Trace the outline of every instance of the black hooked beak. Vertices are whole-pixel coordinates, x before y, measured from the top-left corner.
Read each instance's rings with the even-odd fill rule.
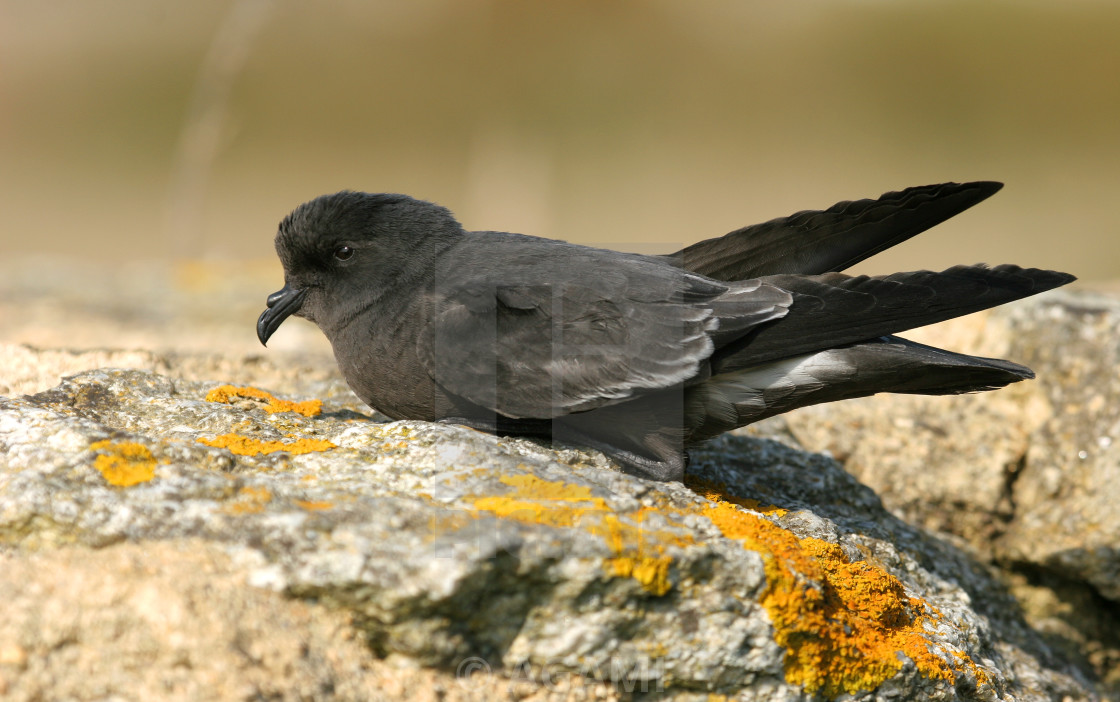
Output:
[[[307,290],[295,289],[286,284],[282,289],[269,295],[266,301],[267,309],[259,316],[257,324],[257,335],[262,344],[266,346],[268,340],[284,321],[288,317],[299,310]]]

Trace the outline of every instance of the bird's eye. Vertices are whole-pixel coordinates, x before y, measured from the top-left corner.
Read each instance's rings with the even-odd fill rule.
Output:
[[[355,251],[352,247],[344,245],[334,249],[333,254],[336,259],[341,261],[345,261],[349,259],[354,255]]]

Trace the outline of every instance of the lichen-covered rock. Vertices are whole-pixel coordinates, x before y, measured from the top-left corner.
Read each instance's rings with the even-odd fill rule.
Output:
[[[693,476],[683,485],[646,482],[617,472],[597,453],[492,436],[455,426],[411,422],[375,423],[337,387],[324,397],[273,398],[263,392],[130,370],[101,369],[71,377],[54,389],[24,398],[0,399],[0,543],[10,562],[91,548],[157,548],[174,543],[231,553],[246,586],[272,590],[348,615],[375,655],[461,676],[480,669],[543,695],[591,696],[654,693],[689,699],[716,693],[744,700],[829,698],[848,693],[863,699],[1082,699],[1092,695],[1078,672],[1051,653],[988,573],[961,551],[905,524],[884,510],[876,496],[827,457],[803,453],[768,440],[731,436],[694,455]],[[54,628],[0,626],[0,679],[10,693],[33,699],[46,664],[28,662],[63,645]],[[151,675],[98,678],[97,690],[64,693],[74,698],[141,697],[162,666],[174,667],[173,640],[146,642]],[[296,665],[292,686],[279,697],[362,699],[332,682],[341,667],[307,671]],[[191,685],[217,700],[232,676],[257,681],[242,665],[219,673],[200,665]],[[217,603],[210,613],[198,593],[187,596],[194,615],[219,618],[230,633],[241,610]],[[105,637],[78,625],[78,647],[104,645]],[[34,593],[22,596],[17,621],[33,621]],[[94,606],[75,593],[55,589],[55,601],[70,599],[77,610]],[[310,658],[330,654],[308,633]],[[4,651],[21,651],[15,664],[4,663]],[[217,633],[213,641],[240,640],[237,634]],[[276,615],[279,627],[302,627]]]
[[[1120,446],[1120,301],[1115,296],[1085,291],[1058,291],[921,331],[920,341],[1018,361],[1035,369],[1038,378],[995,393],[947,398],[884,396],[801,410],[776,420],[770,430],[785,431],[808,450],[827,451],[844,463],[846,469],[873,488],[891,511],[910,522],[955,535],[968,542],[980,557],[1005,569],[1031,620],[1053,640],[1092,661],[1101,677],[1120,684],[1120,617],[1115,614],[1120,592]]]

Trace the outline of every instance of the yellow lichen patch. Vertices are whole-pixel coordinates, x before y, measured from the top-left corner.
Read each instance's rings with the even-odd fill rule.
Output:
[[[319,415],[322,410],[322,402],[316,399],[299,402],[294,402],[280,399],[265,391],[251,387],[237,387],[229,384],[220,386],[209,391],[206,396],[206,401],[230,404],[239,399],[253,400],[262,403],[265,411],[270,413],[285,412],[295,412],[304,416],[310,417]]]
[[[325,501],[294,500],[295,504],[304,510],[313,511],[319,511],[328,510],[334,507],[333,502]]]
[[[663,555],[655,557],[619,557],[608,559],[607,564],[615,576],[623,577],[631,577],[638,581],[645,589],[655,595],[660,596],[665,594],[672,588],[669,578],[669,569],[673,560],[668,556]]]
[[[761,603],[771,618],[776,641],[786,649],[785,670],[787,681],[828,697],[873,689],[901,670],[905,654],[926,677],[954,681],[956,673],[968,668],[981,683],[987,677],[965,656],[956,667],[932,652],[923,627],[934,611],[921,599],[907,596],[902,583],[884,569],[865,561],[852,562],[840,546],[812,538],[802,539],[762,517],[744,511],[721,499],[701,510],[727,537],[741,541],[745,548],[759,552],[764,559],[767,584]]]
[[[238,434],[231,434],[220,435],[213,439],[201,438],[197,441],[208,446],[227,449],[236,455],[253,456],[272,453],[282,451],[297,455],[333,449],[337,446],[330,441],[319,439],[300,439],[288,442],[260,440]]]
[[[530,474],[500,477],[500,481],[517,489],[513,494],[481,497],[474,502],[476,510],[482,511],[528,523],[546,524],[551,526],[572,527],[586,514],[604,513],[608,510],[603,498],[592,498],[590,488],[557,482],[544,481]]]
[[[250,514],[263,512],[267,503],[272,500],[272,494],[267,488],[246,486],[240,489],[236,500],[225,507],[225,511],[235,514]]]
[[[908,595],[903,584],[883,568],[867,560],[853,560],[840,546],[814,538],[801,538],[750,509],[780,516],[786,511],[727,494],[724,485],[690,479],[687,484],[711,502],[693,507],[645,507],[626,514],[613,513],[605,499],[592,496],[591,488],[544,480],[528,474],[500,478],[515,490],[503,495],[474,498],[475,514],[487,513],[528,523],[577,528],[602,536],[614,555],[603,563],[611,576],[635,578],[647,591],[659,596],[673,589],[669,576],[673,561],[665,550],[671,545],[686,547],[696,542],[686,534],[648,528],[643,525],[654,515],[676,526],[687,513],[707,517],[727,537],[762,555],[767,583],[760,602],[771,618],[776,640],[785,650],[785,674],[788,681],[824,698],[874,689],[901,670],[906,657],[928,678],[955,682],[959,673],[970,673],[978,686],[987,683],[987,675],[968,656],[955,651],[933,652],[925,629],[941,615],[925,601]]]
[[[664,551],[670,545],[687,545],[691,540],[671,533],[645,528],[641,524],[652,509],[643,508],[622,517],[614,512],[603,498],[594,497],[588,487],[544,480],[528,474],[501,477],[500,481],[516,489],[510,494],[476,498],[474,502],[476,513],[487,513],[523,522],[558,527],[578,527],[603,538],[614,555],[606,560],[604,565],[612,576],[633,578],[646,590],[657,596],[665,595],[672,587],[668,574],[673,560]]]
[[[684,484],[694,492],[709,500],[716,502],[723,501],[738,505],[754,511],[780,517],[789,511],[772,505],[762,505],[758,500],[739,497],[729,494],[724,484],[690,475],[685,475]]]
[[[157,461],[149,449],[141,444],[130,442],[114,442],[110,440],[102,440],[92,444],[89,449],[100,452],[94,460],[94,466],[109,484],[120,487],[128,487],[154,479]]]

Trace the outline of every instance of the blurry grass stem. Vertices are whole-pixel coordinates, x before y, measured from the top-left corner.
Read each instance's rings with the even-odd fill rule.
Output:
[[[234,0],[216,32],[201,65],[182,130],[172,168],[165,229],[168,241],[167,252],[174,259],[200,259],[207,254],[202,214],[208,180],[222,148],[229,118],[229,99],[236,80],[246,64],[255,39],[274,8],[274,0]]]

